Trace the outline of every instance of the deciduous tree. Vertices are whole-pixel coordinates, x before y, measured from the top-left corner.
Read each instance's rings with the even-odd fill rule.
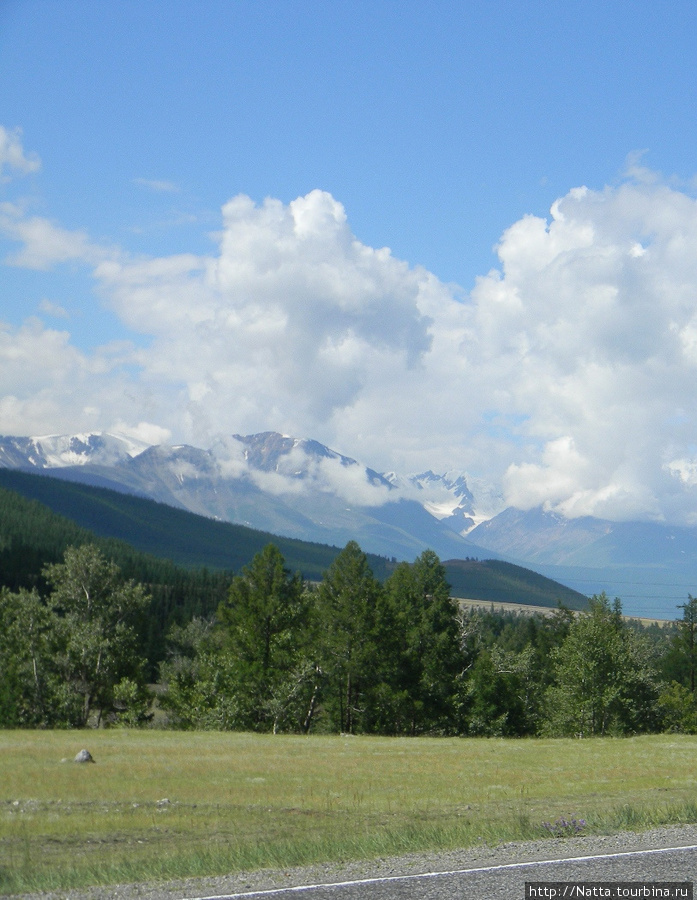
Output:
[[[20,589],[16,594],[4,589],[0,593],[0,727],[50,726],[56,723],[56,709],[55,696],[57,681],[53,660],[56,649],[56,619],[36,591]]]
[[[85,726],[94,712],[98,723],[115,709],[115,688],[124,678],[139,686],[143,684],[144,661],[138,654],[138,642],[135,623],[150,600],[142,586],[123,579],[118,566],[104,557],[98,549],[88,544],[66,550],[63,563],[47,566],[43,573],[52,590],[47,603],[55,615],[56,643],[56,668],[60,681],[57,692],[61,715],[67,725]],[[120,696],[119,707],[124,704]]]
[[[553,656],[555,683],[547,693],[547,728],[554,733],[586,735],[648,731],[658,725],[657,708],[658,687],[649,642],[623,621],[620,601],[616,599],[612,607],[605,593],[590,599],[590,612],[581,615],[571,624],[567,638]]]

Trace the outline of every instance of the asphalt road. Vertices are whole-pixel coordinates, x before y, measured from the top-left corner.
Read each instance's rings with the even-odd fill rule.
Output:
[[[556,883],[647,882],[650,888],[666,882],[697,882],[697,846],[690,846],[636,851],[474,868],[450,872],[433,872],[400,876],[366,879],[330,884],[316,884],[222,895],[229,900],[267,898],[271,900],[524,900],[526,882],[542,882],[550,886]]]

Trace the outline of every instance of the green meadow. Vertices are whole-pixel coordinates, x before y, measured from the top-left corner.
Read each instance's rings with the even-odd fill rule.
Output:
[[[646,828],[659,823],[697,822],[697,737],[674,735],[584,739],[386,738],[337,736],[299,736],[116,729],[95,731],[0,731],[0,893],[172,878],[361,858],[550,836],[542,823],[570,817],[586,819],[584,834]],[[83,746],[90,750],[97,764],[76,764],[71,760]]]

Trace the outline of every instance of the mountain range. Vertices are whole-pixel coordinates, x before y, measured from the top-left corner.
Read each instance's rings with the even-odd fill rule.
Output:
[[[187,445],[148,445],[121,435],[102,433],[32,437],[0,437],[0,467],[39,473],[145,497],[204,516],[302,540],[341,546],[353,538],[368,552],[396,559],[411,559],[430,547],[443,559],[493,558],[526,566],[586,594],[604,591],[622,598],[627,613],[672,619],[697,581],[697,528],[673,527],[647,522],[611,522],[590,517],[570,519],[539,509],[525,511],[507,508],[497,490],[459,471],[405,475],[381,473],[314,440],[267,432],[253,435],[220,436],[206,450]]]
[[[462,476],[450,479],[427,473],[404,480],[392,473],[385,476],[313,440],[301,440],[271,432],[246,436],[219,437],[208,450],[189,446],[149,446],[118,435],[94,433],[62,436],[0,438],[0,467],[50,474],[55,477],[132,493],[209,517],[299,539],[342,546],[354,538],[365,551],[399,559],[411,559],[429,547],[446,559],[480,555],[480,550],[450,525],[455,520],[465,528],[474,525],[473,499]],[[448,515],[440,520],[429,508],[439,504]]]

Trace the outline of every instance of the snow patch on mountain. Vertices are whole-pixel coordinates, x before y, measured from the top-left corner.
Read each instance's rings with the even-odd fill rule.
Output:
[[[475,527],[503,510],[506,506],[503,497],[500,493],[480,479],[475,478],[464,472],[454,470],[439,474],[429,470],[425,472],[403,476],[393,472],[387,473],[384,477],[404,496],[417,501],[434,517],[453,531],[464,536]],[[470,489],[470,485],[477,485],[475,493]]]

